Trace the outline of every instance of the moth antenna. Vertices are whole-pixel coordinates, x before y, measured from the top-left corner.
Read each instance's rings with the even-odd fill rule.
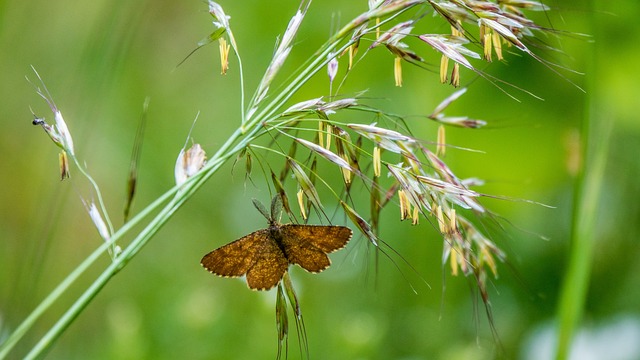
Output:
[[[282,201],[280,197],[281,196],[275,195],[272,200],[271,205],[271,219],[278,223],[280,222],[282,211]]]
[[[258,200],[254,198],[252,198],[252,201],[255,208],[270,222],[273,220],[269,213],[263,204]]]

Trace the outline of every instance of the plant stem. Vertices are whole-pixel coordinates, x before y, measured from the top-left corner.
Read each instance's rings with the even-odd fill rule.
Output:
[[[556,359],[563,360],[569,358],[571,345],[576,328],[582,317],[589,284],[593,251],[596,239],[597,217],[608,152],[611,129],[613,125],[610,117],[602,116],[597,112],[598,106],[597,85],[594,80],[598,78],[597,49],[595,45],[591,45],[590,63],[588,64],[587,91],[585,106],[585,112],[581,132],[583,165],[577,179],[574,200],[572,229],[568,268],[561,291],[557,317],[558,321],[558,343]],[[592,35],[597,36],[597,25],[595,19],[595,1],[591,1],[590,17],[590,23]]]
[[[148,215],[173,195],[178,194],[140,233],[132,242],[104,271],[85,291],[46,334],[40,340],[27,356],[27,358],[36,358],[52,344],[106,284],[110,278],[127,264],[183,204],[232,156],[238,152],[259,134],[260,127],[255,127],[250,133],[246,134],[244,140],[233,146],[243,135],[240,128],[233,133],[210,160],[200,173],[187,180],[183,186],[172,188],[148,206],[116,232],[112,237],[93,252],[77,267],[44,299],[0,346],[0,359],[4,359],[17,343],[53,303],[60,298],[77,279],[108,249],[134,226],[140,222]]]
[[[238,151],[236,146],[236,150],[225,154],[218,152],[216,157],[212,158],[207,172],[203,176],[197,177],[195,181],[185,183],[184,193],[180,193],[164,207],[161,211],[139,234],[132,242],[103,272],[85,291],[29,352],[24,359],[34,359],[41,355],[63,332],[80,313],[116,273],[125,266],[162,227],[191,196],[212,175],[225,163],[228,158]],[[84,268],[73,271],[82,272]],[[228,143],[233,139],[229,138]]]
[[[175,192],[175,188],[173,191],[169,191],[157,199],[144,210],[121,228],[106,242],[99,247],[92,253],[79,265],[44,299],[0,346],[0,359],[4,358],[39,318],[77,279],[106,251],[135,225],[147,216],[150,212],[168,199]]]

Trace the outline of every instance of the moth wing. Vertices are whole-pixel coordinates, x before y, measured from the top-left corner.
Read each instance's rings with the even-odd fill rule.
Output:
[[[212,251],[204,256],[201,261],[201,265],[210,272],[216,275],[226,277],[239,277],[245,275],[257,260],[256,254],[260,249],[262,244],[266,242],[270,242],[268,235],[268,230],[264,229],[252,233]]]
[[[287,257],[289,261],[298,265],[310,272],[320,272],[329,267],[331,263],[326,253],[335,251],[344,247],[351,237],[352,232],[349,228],[340,226],[325,226],[299,225],[291,224],[281,226],[282,240]]]
[[[343,226],[306,225],[287,224],[282,226],[282,233],[286,232],[288,236],[297,239],[298,242],[311,244],[326,253],[330,253],[343,248],[351,238],[353,233],[350,228]]]
[[[283,276],[288,267],[289,262],[275,241],[269,238],[268,241],[262,242],[256,251],[256,260],[247,272],[246,278],[249,288],[256,290],[268,290],[276,286]]]

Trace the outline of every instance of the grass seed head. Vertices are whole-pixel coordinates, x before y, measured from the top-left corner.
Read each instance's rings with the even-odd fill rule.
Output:
[[[217,40],[219,40],[219,49],[220,55],[221,69],[221,73],[222,75],[226,75],[229,65],[229,61],[228,59],[231,46],[229,45],[223,37],[221,37]]]
[[[199,144],[194,144],[191,148],[185,151],[184,149],[181,150],[177,159],[174,172],[175,179],[177,185],[181,185],[189,178],[195,175],[206,163],[206,153]]]
[[[64,150],[59,153],[59,164],[60,174],[61,180],[65,180],[65,179],[70,177],[69,168],[69,162],[67,154]]]

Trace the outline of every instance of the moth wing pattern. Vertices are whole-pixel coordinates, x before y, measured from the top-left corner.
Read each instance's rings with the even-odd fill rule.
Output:
[[[326,254],[336,251],[344,247],[350,239],[352,235],[351,229],[341,226],[303,225],[288,224],[281,227],[280,231],[285,250],[287,259],[292,263],[296,264],[308,271],[314,273],[321,272],[330,266],[331,262]]]
[[[261,242],[257,248],[255,256],[256,258],[253,264],[248,271],[246,275],[247,285],[254,290],[268,290],[276,286],[281,279],[288,268],[289,262],[275,241],[268,239],[268,241]]]
[[[296,264],[308,271],[314,273],[320,272],[329,267],[331,263],[327,254],[343,248],[351,238],[352,230],[343,226],[303,225],[292,224],[280,225],[271,219],[269,228],[256,231],[237,240],[212,251],[204,256],[201,261],[201,265],[210,272],[216,275],[224,277],[240,277],[246,275],[247,286],[254,290],[268,290],[276,286],[282,278],[287,270],[290,263]]]
[[[343,226],[308,225],[286,224],[288,225],[282,225],[281,230],[283,234],[286,233],[288,238],[294,238],[298,239],[298,242],[309,243],[326,253],[331,253],[341,249],[345,246],[351,238],[353,233],[350,228]]]
[[[201,265],[210,272],[216,275],[224,277],[239,277],[244,275],[249,271],[256,261],[256,254],[260,249],[260,245],[256,246],[256,242],[261,243],[270,241],[268,238],[268,230],[264,229],[254,232],[212,251],[204,256],[201,261]]]

